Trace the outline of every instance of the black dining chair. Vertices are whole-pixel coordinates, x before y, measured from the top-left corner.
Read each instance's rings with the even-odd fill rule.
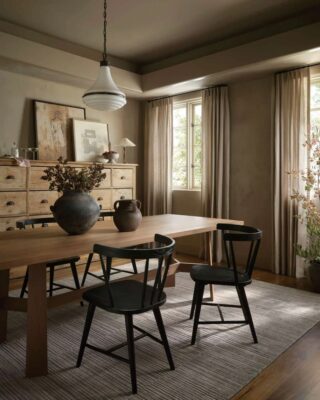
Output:
[[[94,245],[93,252],[99,255],[104,268],[105,278],[104,285],[87,291],[83,295],[83,299],[89,302],[89,305],[76,366],[81,366],[84,351],[86,347],[130,364],[132,394],[137,393],[137,386],[134,341],[146,336],[163,345],[171,370],[175,369],[161,314],[160,308],[166,301],[166,295],[163,291],[171,261],[175,243],[171,238],[156,234],[154,238],[154,243],[136,248],[114,248],[103,246],[98,244]],[[90,329],[96,307],[100,308],[108,312],[124,315],[126,328],[127,342],[105,350],[87,343]],[[131,279],[110,281],[110,275],[113,258],[146,260],[142,282]],[[161,339],[133,324],[133,316],[146,312],[153,311]],[[128,347],[128,359],[118,355],[113,352],[127,345]],[[155,269],[151,269],[150,262],[153,258],[157,260],[157,265]],[[134,329],[142,334],[134,338]],[[152,284],[147,283],[152,278]]]
[[[216,229],[222,231],[222,237],[224,245],[227,267],[212,266],[201,264],[193,266],[190,274],[195,283],[192,305],[190,315],[190,319],[194,318],[192,337],[191,344],[195,343],[199,323],[200,324],[249,324],[254,343],[258,342],[245,290],[245,286],[251,284],[252,280],[251,278],[259,248],[262,235],[262,231],[253,227],[230,224],[218,224]],[[208,284],[233,286],[236,288],[240,303],[240,305],[222,304],[207,302],[203,302],[203,295],[205,287]],[[248,243],[248,255],[246,265],[242,270],[236,262],[234,247],[235,242]],[[202,305],[216,306],[220,316],[220,321],[199,321],[201,309]],[[244,316],[244,320],[225,320],[222,311],[221,307],[241,308]]]
[[[53,295],[53,291],[60,289],[66,289],[73,290],[80,289],[80,285],[77,270],[76,263],[80,260],[80,256],[74,256],[72,257],[58,259],[48,262],[46,265],[49,270],[49,288],[48,292],[50,297]],[[73,277],[75,287],[71,287],[67,285],[60,283],[54,282],[54,278],[55,268],[58,266],[65,265],[69,263]],[[48,227],[49,224],[56,223],[55,219],[52,217],[48,217],[46,218],[37,218],[21,220],[16,222],[16,227],[21,230],[30,227],[35,228],[39,226],[43,228]],[[22,286],[20,294],[20,298],[23,298],[25,293],[27,293],[28,277],[29,273],[27,269]]]
[[[90,271],[91,264],[93,259],[93,253],[89,253],[88,257],[81,284],[81,288],[82,287],[84,286],[88,275],[92,276],[98,279],[103,281],[104,279],[105,273],[103,269],[104,268],[103,264],[101,264],[102,274],[96,274]],[[112,267],[112,270],[111,275],[126,272],[124,273],[133,274],[137,274],[137,267],[136,262],[133,258],[131,261],[133,271],[130,271],[124,270],[120,268]],[[100,214],[99,220],[102,221],[107,217],[113,217],[114,213],[114,211],[101,211]]]

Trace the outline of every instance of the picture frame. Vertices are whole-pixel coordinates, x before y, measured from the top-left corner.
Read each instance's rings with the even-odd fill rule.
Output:
[[[86,116],[86,111],[84,107],[75,106],[63,104],[44,101],[35,99],[33,102],[36,138],[38,151],[38,160],[55,161],[60,157],[69,161],[74,160],[73,145],[72,120],[75,118],[79,120],[85,120]]]
[[[94,161],[105,152],[108,148],[107,125],[106,123],[97,122],[85,120],[81,120],[73,119],[73,137],[74,147],[75,161]]]

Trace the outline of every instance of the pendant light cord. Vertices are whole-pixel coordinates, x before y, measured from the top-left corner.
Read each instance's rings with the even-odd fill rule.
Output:
[[[104,0],[104,14],[103,12],[104,24],[103,35],[104,39],[103,52],[103,59],[101,63],[101,65],[108,65],[107,54],[107,50],[106,46],[107,42],[107,2],[108,1]]]

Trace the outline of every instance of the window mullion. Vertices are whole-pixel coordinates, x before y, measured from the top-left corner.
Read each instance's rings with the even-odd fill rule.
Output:
[[[187,114],[186,123],[186,148],[186,165],[187,183],[187,189],[189,189],[189,178],[190,180],[189,173],[189,105],[187,102],[186,107]]]
[[[195,120],[194,116],[195,108],[193,103],[192,106],[192,118],[191,141],[191,145],[192,163],[191,171],[192,173],[192,177],[191,188],[194,189],[194,178],[195,168],[194,149],[194,126]]]
[[[192,125],[193,121],[192,114],[192,105],[190,102],[188,105],[188,116],[189,120],[188,129],[188,158],[189,156],[188,163],[188,178],[189,176],[188,183],[188,189],[191,189],[193,185],[192,186],[193,175],[192,164],[193,160],[192,149],[192,136],[193,130]]]

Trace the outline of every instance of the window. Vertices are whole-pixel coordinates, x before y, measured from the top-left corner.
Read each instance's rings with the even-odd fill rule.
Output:
[[[316,80],[312,80],[311,87],[311,129],[314,134],[320,134],[320,79],[314,79]]]
[[[173,115],[173,149],[172,172],[172,189],[200,189],[201,185],[201,145],[202,141],[201,132],[201,116],[202,108],[200,99],[187,100],[189,101],[178,102],[174,104]]]
[[[311,174],[308,173],[308,180],[316,179],[316,183],[312,184],[313,188],[309,190],[308,197],[310,193],[315,200],[319,195],[319,169],[320,135],[320,79],[312,79],[311,82],[310,105],[310,114],[311,132],[310,137],[308,137],[309,146],[308,147],[308,165],[307,167]],[[306,184],[306,189],[308,186]]]

